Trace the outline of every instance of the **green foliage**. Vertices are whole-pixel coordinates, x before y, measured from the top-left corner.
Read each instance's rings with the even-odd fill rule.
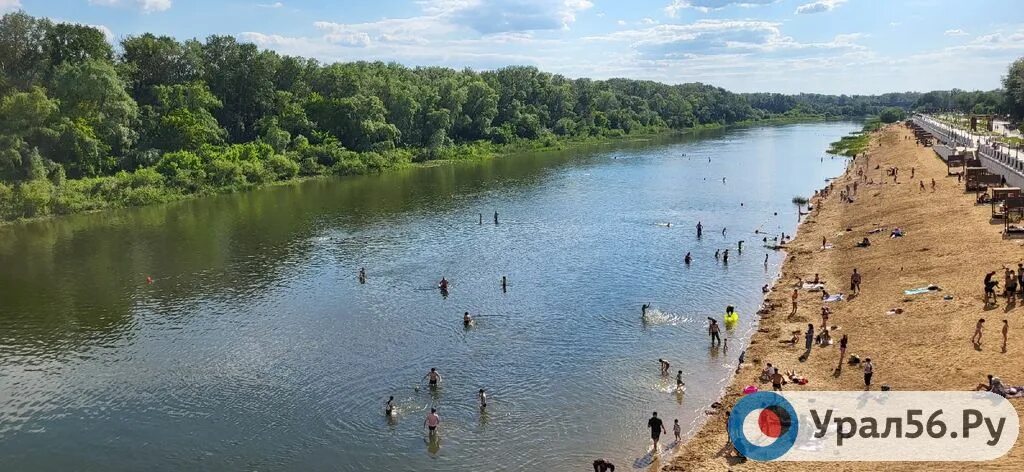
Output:
[[[870,143],[870,133],[875,131],[881,128],[882,124],[881,119],[873,118],[867,121],[860,132],[852,133],[831,144],[827,152],[831,154],[842,155],[849,157],[854,157],[867,150]]]
[[[879,115],[879,118],[882,123],[894,123],[903,120],[905,116],[905,112],[901,108],[889,107],[884,109],[883,109]]]
[[[1003,77],[1003,86],[1005,90],[1006,109],[1017,119],[1024,119],[1024,58],[1020,58],[1010,65],[1008,69],[1007,75]],[[1024,132],[1024,126],[1021,131]]]
[[[303,176],[364,174],[431,159],[482,159],[509,149],[559,148],[564,143],[620,138],[638,134],[755,122],[761,120],[880,116],[887,120],[911,108],[955,108],[975,112],[1024,111],[1024,61],[1015,62],[1004,82],[1006,93],[957,91],[856,96],[739,94],[701,83],[672,85],[628,79],[571,79],[532,67],[512,66],[484,72],[372,62],[321,64],[314,60],[281,55],[226,36],[211,36],[202,41],[144,34],[121,39],[118,56],[99,30],[85,25],[58,23],[14,11],[0,18],[0,215],[7,219],[167,201],[190,195],[237,190]],[[864,136],[852,136],[837,144],[836,152],[857,152]]]

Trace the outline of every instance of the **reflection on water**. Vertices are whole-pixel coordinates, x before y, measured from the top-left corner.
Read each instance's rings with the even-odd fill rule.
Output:
[[[398,171],[378,176],[324,180],[169,205],[85,215],[0,227],[0,456],[20,470],[190,469],[561,470],[605,457],[626,465],[645,451],[644,420],[654,409],[689,428],[718,393],[752,327],[761,287],[770,276],[756,230],[792,233],[796,222],[791,196],[808,194],[842,169],[842,160],[819,160],[827,143],[857,127],[844,123],[759,128],[717,133],[697,139],[672,140]],[[719,316],[727,303],[742,313],[727,352],[707,348],[706,316]],[[685,374],[686,394],[675,392],[674,377],[658,377],[656,359],[664,357]],[[427,437],[422,421],[431,407],[437,407],[443,423],[435,440]],[[442,387],[432,392],[421,378],[431,366],[443,373]],[[382,403],[394,394],[398,414],[385,418]],[[474,395],[486,387],[491,401],[483,414]],[[442,275],[452,282],[448,298],[435,289]],[[470,330],[460,323],[464,310],[479,316]],[[728,266],[713,259],[715,250],[731,249]],[[703,239],[694,237],[697,220],[705,226]],[[361,266],[368,272],[364,285],[356,277]],[[639,315],[643,303],[653,304],[646,318]],[[770,252],[770,268],[777,267],[779,254]],[[686,251],[694,256],[689,267],[681,262]]]

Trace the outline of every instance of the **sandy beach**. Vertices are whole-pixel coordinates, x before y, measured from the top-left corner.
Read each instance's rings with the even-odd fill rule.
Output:
[[[757,380],[766,361],[785,371],[793,370],[810,380],[806,385],[786,384],[784,390],[864,390],[862,367],[845,365],[837,372],[839,357],[838,338],[849,335],[848,354],[874,360],[873,391],[885,384],[896,390],[972,390],[990,374],[998,375],[1007,386],[1024,384],[1024,364],[1019,361],[1024,349],[1024,310],[1001,297],[995,307],[983,304],[983,278],[988,271],[996,271],[1002,292],[1003,266],[1015,268],[1024,255],[1021,240],[1001,239],[1002,222],[991,221],[989,205],[975,205],[974,193],[968,195],[932,149],[917,145],[904,125],[891,125],[873,134],[870,152],[855,159],[827,197],[815,201],[816,208],[807,216],[790,248],[780,277],[766,300],[778,306],[764,315],[747,351],[744,364],[727,389],[719,409],[663,470],[834,469],[845,470],[901,470],[1022,469],[1024,450],[1020,440],[1006,456],[990,463],[760,463],[737,458],[727,443],[724,412],[732,407],[747,384],[770,390],[772,386]],[[812,279],[816,273],[826,282],[829,293],[845,293],[848,300],[827,304],[833,309],[828,325],[838,326],[832,346],[815,346],[806,362],[798,359],[804,351],[802,334],[795,347],[781,342],[810,323],[820,326],[822,302],[818,293],[800,289],[797,314],[792,316],[790,296],[798,278]],[[852,204],[841,201],[840,192],[857,179],[858,170],[863,170],[874,183],[860,182]],[[980,350],[970,342],[977,319],[987,319]],[[855,268],[862,274],[861,295],[850,297],[850,276]],[[905,290],[936,284],[942,291],[905,296]],[[1009,320],[1008,343],[1003,351],[1001,329],[1003,319]],[[889,167],[898,167],[899,184],[882,173]],[[896,226],[906,233],[901,239],[888,237]],[[1024,399],[1011,401],[1019,413],[1024,410]],[[873,243],[867,248],[855,247],[866,236]],[[834,247],[822,250],[822,237]]]

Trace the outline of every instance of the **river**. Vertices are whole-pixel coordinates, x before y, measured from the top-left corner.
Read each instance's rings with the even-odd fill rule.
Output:
[[[797,223],[793,195],[808,196],[842,171],[846,161],[825,156],[828,143],[860,127],[853,123],[820,123],[738,129],[650,141],[401,170],[380,175],[322,180],[157,206],[72,216],[0,227],[0,453],[6,470],[584,470],[600,456],[627,470],[649,444],[645,421],[655,409],[670,427],[675,418],[689,431],[722,389],[751,330],[763,286],[777,273],[782,253],[766,252],[754,230],[793,233]],[[726,304],[736,305],[741,316],[726,352],[708,347],[706,316],[720,317]],[[671,392],[675,379],[658,375],[660,357],[682,370],[688,389],[683,396]],[[443,419],[437,440],[427,440],[422,420],[433,405]],[[439,391],[429,391],[421,379],[434,366],[444,376]],[[447,299],[432,288],[443,275],[453,284]],[[491,403],[482,414],[475,397],[478,388],[486,388]],[[399,414],[387,420],[382,407],[392,394]],[[460,324],[463,311],[481,315],[470,330]],[[640,319],[640,305],[650,302],[654,310],[646,323]],[[728,266],[714,260],[713,252],[729,248]],[[693,226],[702,221],[705,235],[698,241]],[[359,267],[366,267],[367,283],[356,280]],[[507,293],[499,285],[503,274],[510,280]],[[694,263],[682,264],[688,250]]]

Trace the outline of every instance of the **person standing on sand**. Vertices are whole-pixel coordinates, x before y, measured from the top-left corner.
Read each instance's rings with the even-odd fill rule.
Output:
[[[798,303],[798,289],[794,288],[791,298],[792,300],[792,313],[790,313],[794,315],[797,313]]]
[[[851,276],[851,292],[855,295],[859,294],[860,292],[861,276],[855,267]]]
[[[807,351],[810,351],[813,345],[814,337],[814,329],[813,324],[809,323],[807,329],[805,333],[805,347]]]
[[[866,358],[863,365],[864,369],[864,380],[866,389],[870,389],[872,379],[874,371],[874,367],[872,362],[870,358]]]
[[[972,342],[976,347],[980,348],[984,325],[985,319],[981,317],[976,324],[976,328],[973,336],[972,337]]]
[[[1024,263],[1017,262],[1017,287],[1021,292],[1021,296],[1024,297]]]
[[[993,271],[986,274],[984,281],[984,300],[986,304],[990,303],[990,302],[994,304],[996,302],[996,298],[995,289],[998,285],[997,281],[992,280],[996,273],[997,272]]]
[[[662,433],[668,433],[661,419],[657,418],[657,413],[655,410],[648,422],[648,427],[651,431],[651,436],[653,444],[652,454],[657,454],[659,451],[659,440]]]
[[[821,323],[822,329],[828,329],[828,322],[830,315],[830,309],[826,306],[822,306],[821,313],[822,325]]]
[[[1015,303],[1016,301],[1018,278],[1017,274],[1013,271],[1010,271],[1010,276],[1007,282],[1005,290],[1008,303]]]
[[[837,370],[841,370],[845,358],[845,354],[847,349],[848,343],[848,337],[845,333],[840,339],[839,348],[839,362]]]
[[[932,178],[931,181],[931,191],[934,192],[935,192],[936,184],[936,182],[934,178]]]
[[[784,380],[784,378],[780,371],[776,369],[772,375],[770,379],[772,384],[773,391],[781,391]]]
[[[1008,321],[1004,318],[1001,332],[1003,340],[1002,345],[1002,352],[1006,352],[1007,339],[1008,335]]]

